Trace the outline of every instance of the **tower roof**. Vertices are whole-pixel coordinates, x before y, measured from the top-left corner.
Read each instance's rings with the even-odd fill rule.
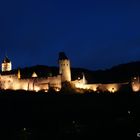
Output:
[[[10,63],[11,62],[9,58],[6,56],[4,57],[6,58],[4,58],[2,63]]]
[[[35,71],[34,73],[33,71],[32,78],[38,77]]]
[[[65,54],[64,52],[60,52],[59,55],[59,60],[68,60],[68,58]]]

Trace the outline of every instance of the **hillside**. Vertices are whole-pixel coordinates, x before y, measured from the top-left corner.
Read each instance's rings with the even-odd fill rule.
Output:
[[[136,62],[133,62],[125,64],[121,64],[113,67],[109,69],[103,70],[92,71],[90,70],[77,68],[73,68],[72,70],[72,74],[74,78],[80,74],[82,75],[82,71],[85,75],[86,79],[88,79],[88,82],[91,83],[98,83],[103,82],[101,83],[114,82],[125,82],[130,81],[132,77],[140,75],[140,61]]]
[[[130,81],[133,76],[135,76],[140,75],[140,61],[136,61],[138,62],[133,62],[125,64],[121,64],[113,67],[109,69],[104,70],[100,70],[94,71],[82,68],[71,68],[72,76],[72,80],[74,80],[81,76],[82,79],[82,74],[84,73],[86,78],[89,84],[90,83],[99,83],[118,82],[125,82]],[[21,73],[21,77],[24,78],[30,78],[33,72],[36,72],[38,76],[39,77],[56,76],[59,72],[59,68],[57,67],[52,66],[50,67],[48,66],[39,65],[35,66],[22,68],[20,69]],[[18,69],[15,69],[10,72],[2,73],[3,74],[14,74],[18,72]]]

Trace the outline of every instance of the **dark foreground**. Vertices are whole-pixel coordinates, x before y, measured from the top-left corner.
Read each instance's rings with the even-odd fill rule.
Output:
[[[87,140],[110,139],[139,139],[140,127],[140,98],[139,94],[135,95],[131,94],[109,95],[97,95],[93,94],[79,95],[62,95],[29,93],[17,92],[16,93],[9,91],[11,92],[1,92],[0,97],[0,140],[8,139],[9,140],[48,140],[46,139],[64,140],[83,139]]]

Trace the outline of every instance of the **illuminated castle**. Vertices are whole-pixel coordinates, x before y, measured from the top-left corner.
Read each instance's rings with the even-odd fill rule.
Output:
[[[66,53],[61,52],[59,55],[59,74],[61,74],[62,78],[62,82],[68,81],[69,83],[71,80],[71,74],[70,61],[65,54]]]
[[[35,91],[39,91],[41,90],[46,92],[50,89],[48,88],[53,88],[54,90],[59,91],[61,88],[62,83],[61,76],[60,74],[53,76],[37,77],[39,76],[35,73],[37,72],[33,72],[31,77],[27,78],[22,78],[20,68],[17,73],[14,72],[13,74],[12,69],[12,64],[10,60],[10,59],[7,58],[9,57],[5,57],[2,63],[2,64],[1,68],[2,72],[0,75],[0,89],[4,89],[4,90],[8,89],[15,90],[22,90]],[[63,76],[66,80],[67,77],[65,78],[66,74]]]
[[[5,56],[4,60],[3,60],[1,68],[2,72],[11,71],[12,69],[12,64],[10,60],[9,60],[7,56]]]
[[[96,84],[87,84],[87,81],[83,72],[83,78],[78,78],[75,80],[71,80],[71,70],[70,61],[64,52],[60,52],[58,61],[59,63],[59,72],[58,74],[54,76],[50,75],[51,76],[38,77],[37,73],[35,72],[33,72],[31,77],[27,78],[21,78],[21,75],[20,68],[17,73],[11,73],[12,67],[12,63],[8,57],[6,56],[2,62],[1,69],[2,71],[0,75],[0,89],[4,89],[19,90],[38,91],[39,91],[41,90],[46,92],[50,89],[48,88],[53,88],[54,90],[59,91],[62,87],[62,83],[64,82],[68,82],[76,89],[84,89],[96,91],[108,91],[113,93],[120,90],[121,87],[129,84],[130,83],[129,81],[125,83],[110,83],[104,84],[100,83]],[[139,78],[135,77],[134,77],[131,83],[133,92],[134,91],[140,91],[140,85]]]

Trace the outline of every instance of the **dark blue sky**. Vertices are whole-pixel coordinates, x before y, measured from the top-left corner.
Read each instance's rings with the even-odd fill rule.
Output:
[[[82,67],[94,70],[97,69],[101,69],[110,68],[111,66],[132,61],[140,60],[140,0],[131,0],[4,0],[0,2],[0,59],[2,60],[6,51],[13,64],[13,68],[21,67],[30,66],[38,64],[53,66],[57,66],[58,51],[65,51],[68,56],[71,60],[72,67]]]

